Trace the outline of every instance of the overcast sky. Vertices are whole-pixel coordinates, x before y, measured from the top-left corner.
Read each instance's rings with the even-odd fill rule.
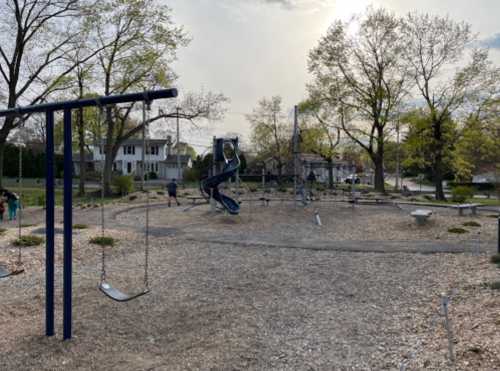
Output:
[[[180,76],[178,85],[181,90],[209,90],[223,93],[231,100],[228,113],[222,122],[214,123],[213,131],[183,139],[198,145],[211,143],[211,135],[223,135],[227,133],[239,133],[248,143],[250,128],[243,114],[249,113],[261,98],[276,95],[282,96],[287,110],[305,97],[305,85],[310,79],[307,69],[307,58],[309,50],[315,46],[330,24],[337,18],[348,20],[353,14],[362,12],[368,5],[383,6],[401,15],[414,10],[441,15],[449,15],[455,19],[469,22],[482,40],[486,40],[492,48],[500,48],[500,28],[497,23],[500,12],[500,0],[492,0],[296,0],[164,0],[172,8],[174,21],[185,28],[192,40],[188,47],[179,51],[179,59],[173,67]],[[497,63],[499,53],[494,52],[492,56]],[[203,151],[202,146],[196,146],[199,152]]]

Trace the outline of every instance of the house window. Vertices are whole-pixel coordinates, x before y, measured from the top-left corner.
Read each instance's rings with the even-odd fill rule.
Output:
[[[127,162],[127,173],[131,173],[132,171],[132,164],[131,162]]]
[[[153,146],[148,146],[146,149],[146,154],[157,155],[159,154],[159,146],[155,145]]]
[[[127,145],[129,146],[123,146],[123,154],[126,155],[135,155],[135,146],[131,145]]]

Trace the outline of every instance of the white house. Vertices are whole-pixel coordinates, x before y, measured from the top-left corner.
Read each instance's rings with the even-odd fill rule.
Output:
[[[145,169],[148,173],[153,172],[157,174],[160,179],[170,179],[175,178],[182,179],[183,170],[192,167],[192,161],[189,155],[180,154],[180,171],[177,165],[177,154],[173,152],[171,137],[165,139],[148,139],[146,151],[144,155],[145,159]],[[118,172],[124,175],[140,175],[142,171],[142,163],[143,143],[142,139],[129,139],[122,144],[113,163],[113,171]],[[101,168],[104,157],[101,146],[92,146],[92,156],[96,170]]]

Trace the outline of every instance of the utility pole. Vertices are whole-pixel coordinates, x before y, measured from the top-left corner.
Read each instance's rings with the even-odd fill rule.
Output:
[[[142,108],[142,118],[143,122],[142,135],[142,142],[141,161],[142,165],[141,172],[141,191],[145,192],[145,184],[146,166],[145,162],[146,142],[146,103],[144,100]]]
[[[180,152],[180,135],[179,116],[180,109],[178,106],[176,109],[176,123],[177,151],[176,150],[177,156],[177,175],[178,181],[180,181],[182,177],[181,171]]]
[[[396,125],[397,141],[396,163],[396,171],[395,190],[399,190],[400,186],[400,124],[399,117],[398,117]]]
[[[298,152],[298,107],[296,104],[294,107],[294,121],[293,142],[293,151],[294,173],[294,202],[295,208],[297,205],[297,164],[298,156],[297,158]]]

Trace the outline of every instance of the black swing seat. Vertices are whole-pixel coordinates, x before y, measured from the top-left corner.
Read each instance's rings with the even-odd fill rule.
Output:
[[[146,294],[150,291],[146,289],[136,294],[131,295],[124,293],[121,291],[113,287],[113,286],[106,282],[102,282],[99,286],[100,291],[102,291],[105,295],[113,300],[120,302],[125,302],[130,301]]]
[[[9,277],[10,276],[14,276],[20,274],[24,272],[24,269],[19,269],[12,271],[6,268],[5,266],[1,265],[0,266],[0,279]]]

